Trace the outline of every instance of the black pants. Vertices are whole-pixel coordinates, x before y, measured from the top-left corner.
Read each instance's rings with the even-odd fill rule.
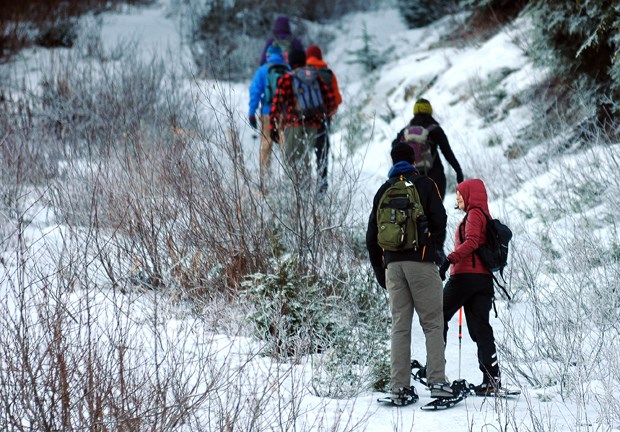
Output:
[[[328,185],[327,175],[328,175],[329,142],[328,128],[323,127],[319,129],[315,142],[315,152],[317,164],[317,170],[319,178],[319,191],[322,193],[327,191]]]
[[[491,378],[495,379],[499,378],[500,374],[493,331],[489,321],[489,316],[494,296],[493,279],[491,275],[477,274],[459,274],[450,277],[444,289],[443,300],[444,304],[443,309],[445,323],[444,328],[444,340],[447,340],[448,323],[455,313],[463,306],[469,332],[472,339],[477,345],[477,353],[480,369],[483,373],[483,382],[488,382]]]

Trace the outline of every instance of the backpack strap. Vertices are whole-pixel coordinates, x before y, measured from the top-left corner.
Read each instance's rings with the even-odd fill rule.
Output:
[[[506,287],[499,282],[495,275],[491,271],[491,275],[493,279],[495,284],[502,290],[508,300],[511,300],[511,297],[507,291]],[[491,217],[484,212],[480,207],[474,207],[481,211],[487,220],[487,224],[492,222]],[[506,283],[503,273],[503,267],[500,271],[500,275],[504,284]],[[459,235],[461,243],[463,242],[463,237],[459,228]],[[472,266],[475,267],[475,260],[472,253]],[[469,211],[464,218],[463,221],[466,222],[467,217],[469,213]],[[496,315],[497,318],[497,311],[495,311]],[[464,228],[465,223],[462,224]],[[470,211],[474,209],[473,207]],[[476,251],[473,252],[476,253]],[[495,303],[494,306],[495,308]]]

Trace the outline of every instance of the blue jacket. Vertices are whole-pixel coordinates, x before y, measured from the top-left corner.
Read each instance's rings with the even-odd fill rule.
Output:
[[[268,69],[271,64],[286,64],[284,58],[280,55],[275,54],[268,57],[267,62],[258,68],[255,73],[249,88],[250,97],[249,104],[249,115],[255,115],[257,109],[260,101],[261,109],[261,114],[265,115],[269,115],[271,107],[271,101],[265,101],[265,91]]]

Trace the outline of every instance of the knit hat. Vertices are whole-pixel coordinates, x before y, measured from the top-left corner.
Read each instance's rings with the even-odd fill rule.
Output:
[[[267,52],[266,53],[268,57],[272,55],[282,55],[282,49],[277,43],[273,43],[267,48]]]
[[[320,60],[322,60],[322,52],[319,46],[317,45],[310,45],[306,50],[306,56],[307,58],[312,57],[314,57]]]
[[[293,47],[289,50],[288,55],[288,61],[291,68],[303,67],[306,63],[306,55],[304,51]]]
[[[415,156],[413,148],[409,144],[403,143],[398,143],[392,147],[391,156],[393,164],[403,161],[411,163],[413,165],[415,161]]]
[[[413,110],[414,115],[421,114],[427,114],[432,115],[433,112],[432,107],[429,101],[425,99],[421,98],[416,101],[414,105]]]
[[[274,21],[273,33],[277,38],[283,39],[287,38],[292,35],[289,20],[286,16],[280,16]]]

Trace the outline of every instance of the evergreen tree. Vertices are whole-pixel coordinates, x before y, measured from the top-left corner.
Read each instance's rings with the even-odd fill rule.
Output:
[[[352,50],[346,51],[355,58],[347,63],[352,64],[361,64],[366,72],[369,73],[377,69],[381,66],[386,63],[386,57],[385,52],[381,52],[375,48],[376,44],[374,37],[368,33],[367,26],[365,21],[362,26],[362,34],[359,38],[362,42],[362,47],[356,50]]]
[[[617,103],[607,101],[617,101],[620,94],[620,37],[618,33],[620,26],[620,4],[615,0],[578,0],[574,1],[556,0],[538,0],[532,9],[534,27],[532,56],[541,63],[553,67],[557,74],[571,77],[586,76],[601,88],[597,118],[603,127],[613,118],[619,115]],[[549,49],[554,55],[549,56]]]
[[[454,12],[459,0],[398,0],[398,7],[401,14],[407,23],[411,28],[422,27],[427,25],[435,21],[449,13]]]

